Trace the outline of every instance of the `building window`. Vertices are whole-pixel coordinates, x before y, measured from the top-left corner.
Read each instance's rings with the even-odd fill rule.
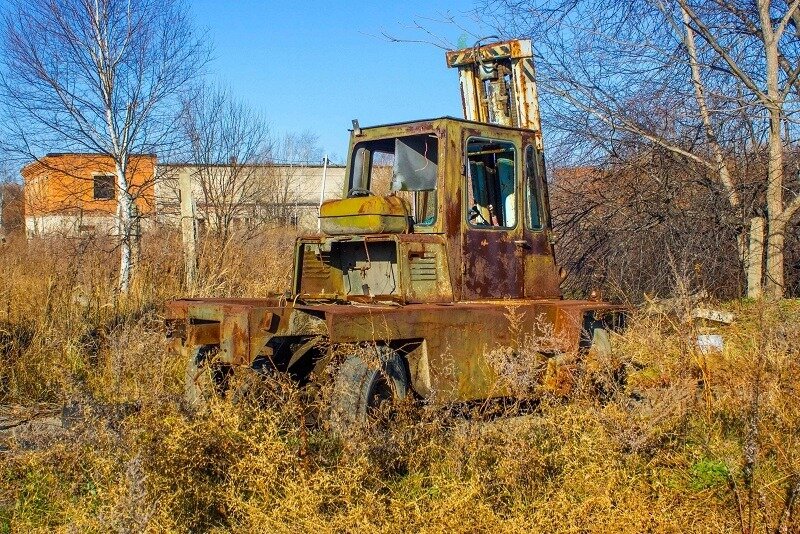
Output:
[[[111,200],[115,198],[115,175],[95,175],[93,178],[93,191],[95,200]]]

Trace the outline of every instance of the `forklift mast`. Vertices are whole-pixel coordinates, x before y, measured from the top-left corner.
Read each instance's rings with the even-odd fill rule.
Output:
[[[485,123],[516,127],[535,131],[537,149],[542,150],[541,124],[533,58],[532,45],[530,40],[512,40],[480,46],[480,41],[473,47],[447,52],[446,56],[448,67],[458,68],[464,116],[467,120]]]

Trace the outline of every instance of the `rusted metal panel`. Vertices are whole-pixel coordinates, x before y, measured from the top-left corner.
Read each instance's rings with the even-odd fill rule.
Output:
[[[532,252],[524,255],[525,297],[534,298],[558,298],[562,295],[559,288],[560,278],[557,267],[551,254],[537,254]],[[547,240],[546,232],[539,232],[538,235],[531,237],[529,241],[533,250],[544,248],[546,246],[541,242]]]
[[[408,241],[400,243],[402,283],[404,290],[405,301],[411,303],[434,302],[453,302],[453,295],[446,246],[443,238],[436,235],[437,239],[420,242]]]
[[[252,308],[248,314],[248,332],[246,362],[248,364],[257,357],[268,339],[278,330],[281,315],[274,313],[279,310],[260,308]]]
[[[513,77],[514,92],[518,116],[518,126],[534,130],[534,145],[538,151],[543,151],[543,141],[541,131],[541,120],[539,107],[538,92],[536,81],[536,72],[532,58],[526,57],[512,61],[513,69],[517,75]]]
[[[218,345],[220,342],[220,322],[211,322],[209,323],[193,324],[187,332],[186,344],[191,346]]]
[[[523,296],[524,286],[523,261],[517,254],[517,246],[514,242],[518,232],[501,230],[486,230],[467,227],[464,231],[462,260],[464,267],[464,280],[462,292],[462,298],[466,300],[487,299],[519,298]]]
[[[250,338],[248,314],[241,311],[237,314],[231,310],[222,319],[220,327],[219,360],[223,362],[238,365],[245,365],[249,363],[249,346]]]
[[[496,377],[485,357],[490,351],[514,345],[514,334],[536,336],[548,331],[548,340],[552,345],[550,352],[555,353],[577,350],[585,314],[593,310],[610,312],[621,308],[589,301],[576,301],[544,300],[538,301],[518,299],[496,302],[457,303],[450,305],[410,305],[398,308],[376,307],[321,306],[327,318],[330,344],[362,343],[388,343],[400,340],[425,340],[430,381],[425,387],[436,392],[437,398],[444,400],[467,400],[506,395],[507,391],[497,387]]]
[[[247,365],[255,358],[268,338],[279,329],[280,321],[284,308],[274,306],[279,303],[274,299],[194,299],[169,302],[166,314],[172,325],[180,323],[180,329],[173,328],[173,336],[182,338],[187,351],[205,345],[218,345],[220,361],[236,365]]]

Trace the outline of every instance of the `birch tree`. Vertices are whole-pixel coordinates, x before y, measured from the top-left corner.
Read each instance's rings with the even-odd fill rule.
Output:
[[[180,98],[208,60],[208,51],[194,33],[184,5],[178,0],[9,0],[3,20],[1,97],[7,114],[6,139],[13,139],[16,152],[34,157],[55,148],[104,154],[113,158],[116,178],[117,224],[120,255],[118,288],[122,293],[128,290],[133,272],[138,235],[135,195],[128,178],[128,165],[132,154],[162,152],[175,140],[172,125],[179,109]]]

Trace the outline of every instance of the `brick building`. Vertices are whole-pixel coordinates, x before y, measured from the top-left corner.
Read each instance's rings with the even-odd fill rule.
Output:
[[[25,192],[25,226],[28,237],[55,234],[72,236],[86,234],[113,234],[116,230],[117,192],[114,161],[110,156],[99,154],[73,153],[51,153],[27,165],[21,170]],[[131,155],[128,166],[127,177],[135,204],[141,217],[146,221],[155,210],[154,189],[156,155]]]

